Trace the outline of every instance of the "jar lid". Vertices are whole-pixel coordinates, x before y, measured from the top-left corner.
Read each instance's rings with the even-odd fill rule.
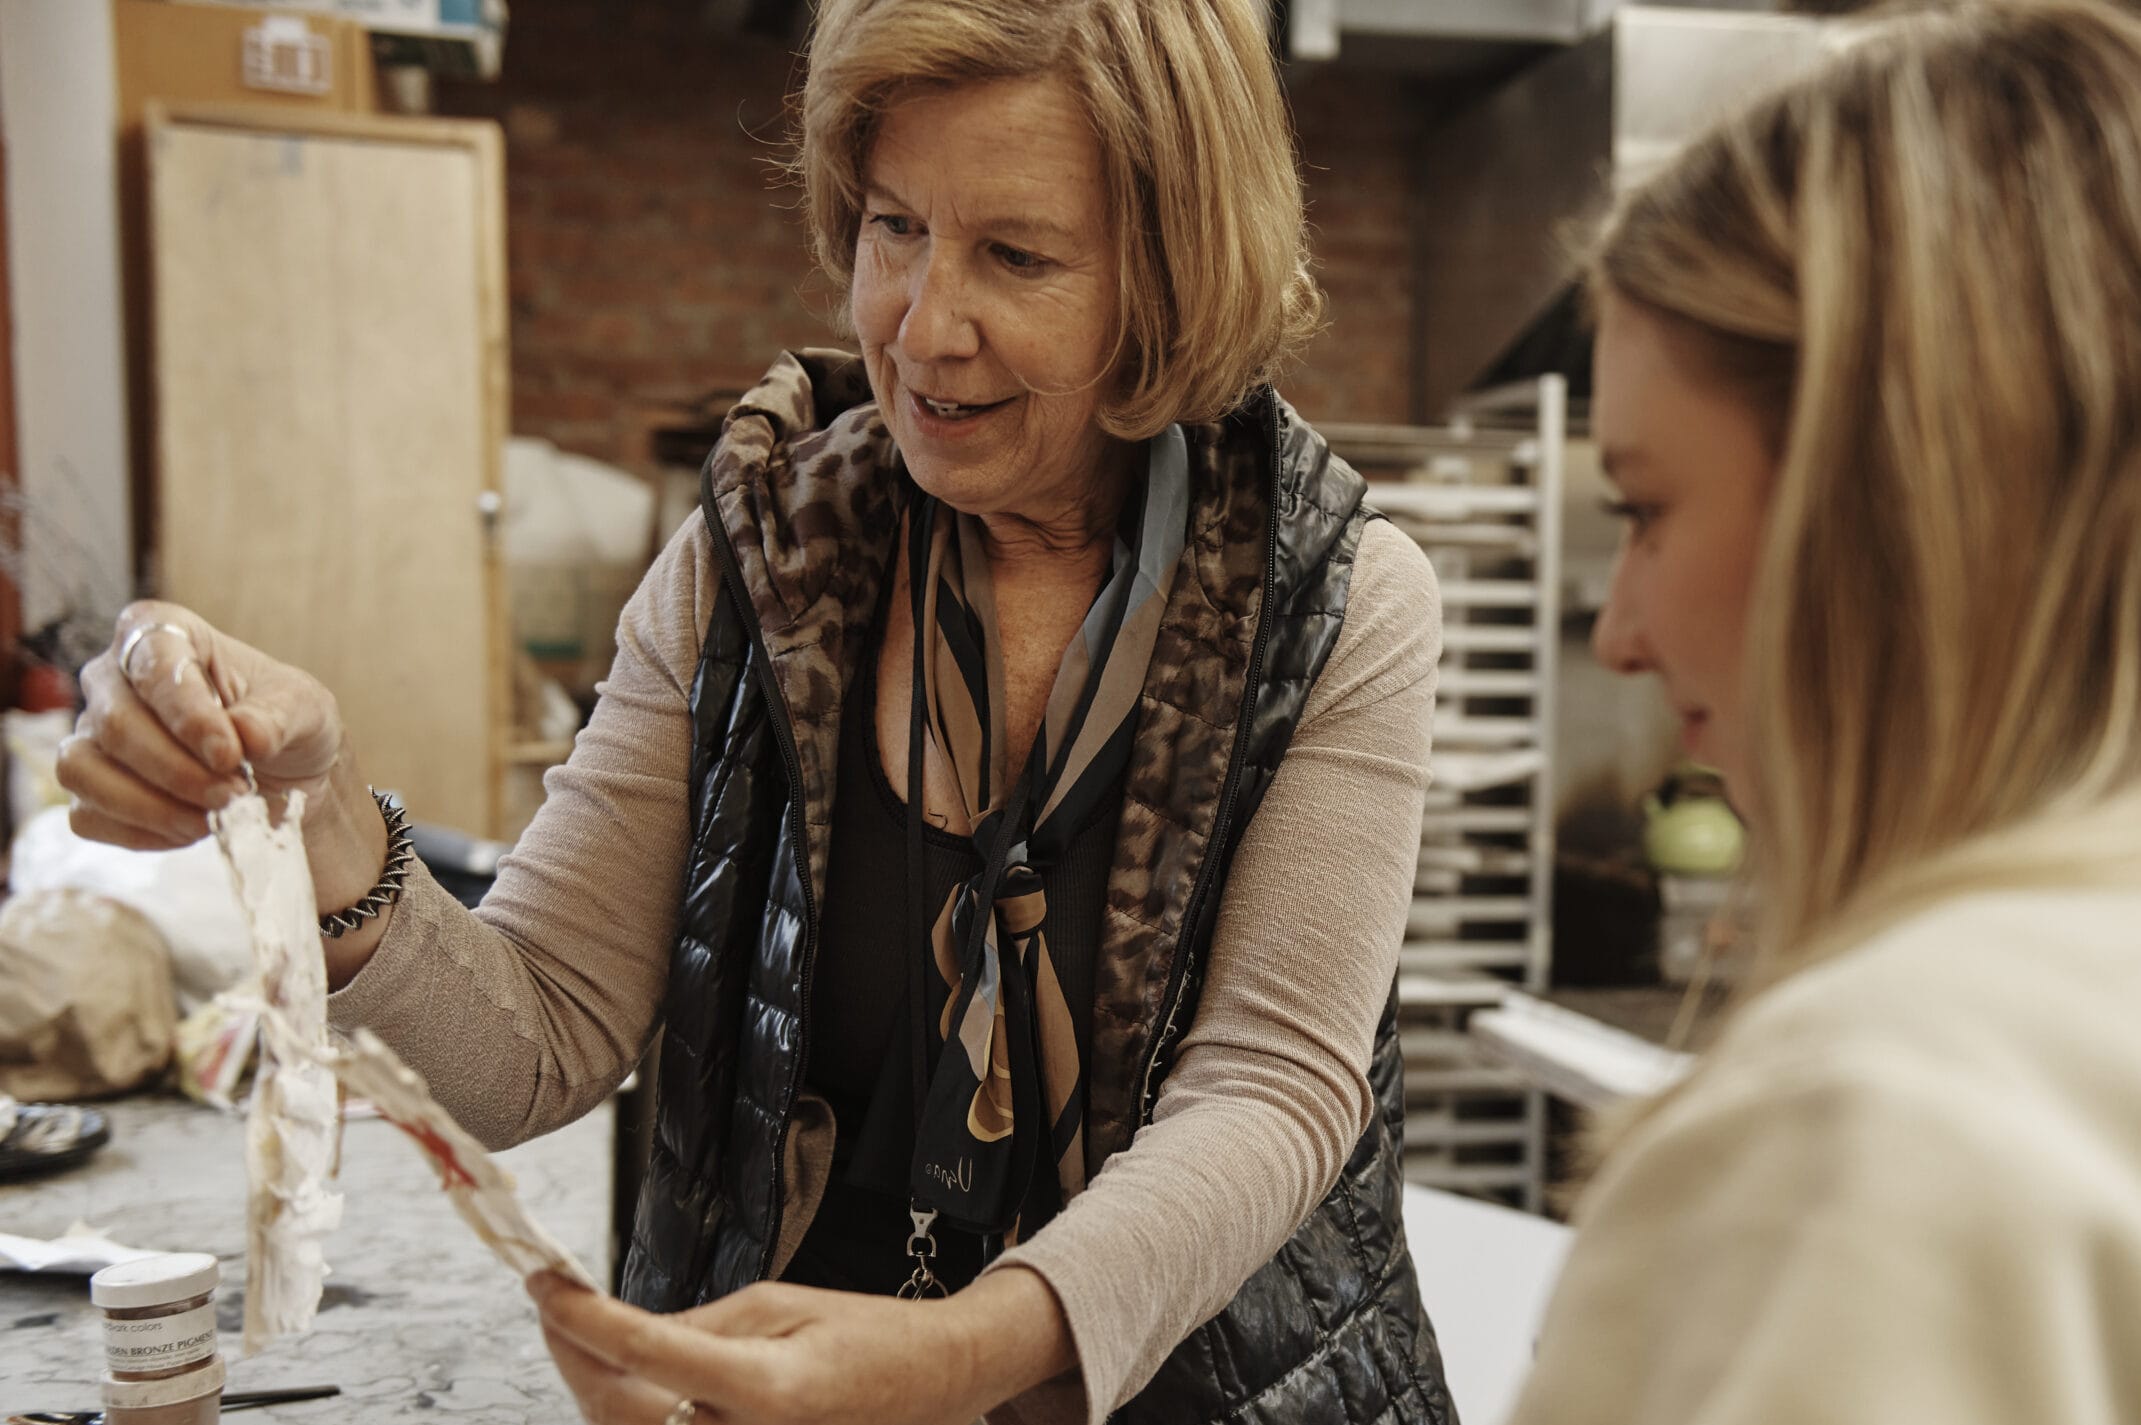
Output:
[[[220,1267],[215,1256],[205,1253],[170,1253],[146,1257],[105,1267],[90,1277],[92,1302],[99,1307],[125,1309],[157,1306],[185,1300],[211,1292],[220,1280]]]

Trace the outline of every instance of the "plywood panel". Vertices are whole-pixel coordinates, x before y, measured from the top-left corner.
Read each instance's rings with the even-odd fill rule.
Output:
[[[161,590],[237,635],[314,672],[334,690],[373,782],[402,790],[416,818],[492,835],[496,822],[506,705],[497,563],[478,499],[495,486],[505,418],[500,146],[491,125],[324,117],[293,125],[270,116],[187,116],[151,117],[149,147]]]
[[[112,0],[112,64],[116,84],[121,260],[125,310],[129,456],[132,469],[134,558],[153,546],[154,472],[151,351],[149,340],[147,210],[143,115],[151,103],[207,105],[244,102],[283,106],[294,112],[373,113],[378,107],[368,32],[354,19],[330,14],[290,16],[328,45],[327,89],[313,95],[250,88],[245,81],[243,59],[246,32],[259,28],[265,17],[260,11],[157,0]]]

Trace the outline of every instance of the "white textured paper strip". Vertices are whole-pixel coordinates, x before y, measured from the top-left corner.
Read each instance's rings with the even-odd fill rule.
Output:
[[[334,1076],[326,1065],[325,976],[314,895],[301,835],[303,795],[292,791],[280,827],[273,825],[265,801],[257,795],[240,796],[210,818],[217,842],[228,864],[250,929],[262,1005],[260,1057],[248,1121],[248,1258],[243,1350],[249,1357],[275,1336],[307,1330],[315,1316],[327,1271],[320,1240],[340,1223],[343,1199],[327,1185],[335,1168],[340,1105]]]
[[[500,1259],[521,1276],[546,1267],[592,1290],[602,1290],[581,1264],[525,1212],[511,1175],[433,1099],[422,1079],[372,1033],[361,1029],[348,1041],[330,1042],[325,1021],[326,982],[312,885],[301,839],[302,796],[293,792],[281,827],[273,826],[262,798],[246,795],[210,819],[250,924],[259,976],[261,1055],[248,1127],[249,1237],[245,1351],[249,1355],[273,1336],[307,1329],[315,1315],[326,1271],[319,1239],[340,1224],[341,1198],[325,1186],[334,1166],[339,1124],[337,1078],[412,1138],[428,1156],[456,1210]]]
[[[592,1290],[602,1290],[579,1262],[529,1216],[519,1199],[513,1177],[433,1099],[422,1078],[371,1032],[360,1028],[331,1057],[335,1071],[352,1092],[369,1099],[386,1118],[418,1144],[430,1160],[457,1211],[494,1253],[519,1276],[548,1268]]]

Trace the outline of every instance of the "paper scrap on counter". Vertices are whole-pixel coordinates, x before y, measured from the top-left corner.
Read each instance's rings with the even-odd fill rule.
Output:
[[[0,1270],[89,1276],[110,1265],[159,1254],[156,1250],[139,1248],[116,1242],[98,1229],[78,1220],[59,1237],[48,1240],[0,1233]]]
[[[1594,1112],[1663,1092],[1691,1070],[1693,1056],[1657,1046],[1601,1021],[1514,991],[1495,1008],[1475,1012],[1466,1023],[1472,1045],[1487,1059],[1514,1067],[1539,1087]]]
[[[291,791],[278,827],[259,795],[240,796],[210,818],[217,842],[230,870],[252,938],[260,1011],[260,1055],[247,1122],[248,1246],[243,1351],[250,1357],[273,1337],[308,1330],[317,1311],[328,1269],[320,1242],[341,1222],[342,1197],[328,1187],[337,1163],[340,1094],[327,1063],[326,983],[312,882],[301,836],[303,794]]]
[[[380,1114],[416,1143],[430,1161],[457,1212],[498,1257],[520,1277],[547,1268],[593,1291],[603,1290],[574,1256],[532,1219],[519,1199],[514,1179],[431,1095],[423,1079],[371,1032],[360,1028],[333,1055],[330,1062],[350,1091],[371,1101]]]
[[[222,991],[178,1022],[173,1053],[180,1090],[188,1097],[225,1112],[236,1112],[240,1087],[251,1064],[259,1039],[260,1004],[257,985],[249,984],[242,989]]]

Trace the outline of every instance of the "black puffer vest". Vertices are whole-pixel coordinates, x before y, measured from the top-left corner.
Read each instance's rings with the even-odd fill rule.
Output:
[[[835,352],[786,357],[732,412],[702,480],[702,504],[724,574],[693,685],[692,838],[680,929],[667,990],[656,1137],[625,1270],[625,1298],[653,1310],[683,1310],[769,1276],[781,1230],[784,1154],[806,1055],[818,888],[824,885],[841,700],[856,668],[891,560],[902,495],[860,364]],[[1307,694],[1337,639],[1365,510],[1363,481],[1274,395],[1264,391],[1219,424],[1190,428],[1193,501],[1190,534],[1140,703],[1097,976],[1086,1137],[1092,1175],[1147,1122],[1174,1045],[1191,1019],[1229,862],[1298,725]],[[1190,1333],[1116,1420],[1174,1425],[1223,1420],[1258,1425],[1453,1421],[1434,1336],[1421,1307],[1401,1217],[1402,1082],[1394,992],[1378,1032],[1370,1076],[1380,1108],[1326,1199],[1217,1317]]]

